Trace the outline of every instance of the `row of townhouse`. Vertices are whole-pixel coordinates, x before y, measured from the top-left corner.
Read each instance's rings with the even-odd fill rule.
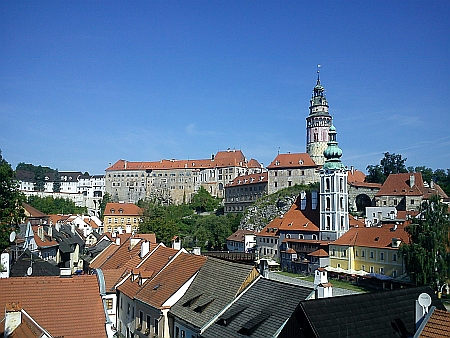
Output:
[[[121,246],[113,243],[108,247],[91,262],[91,268],[104,279],[106,293],[104,298],[111,320],[115,321],[118,337],[174,337],[178,338],[236,336],[256,336],[279,335],[289,337],[299,336],[295,328],[286,322],[294,321],[299,301],[312,297],[314,293],[313,289],[262,278],[255,266],[241,264],[215,258],[188,253],[183,249],[179,250],[149,241],[139,236],[130,236]],[[283,307],[273,307],[274,302],[283,302]]]
[[[391,290],[380,293],[366,293],[349,296],[334,296],[323,269],[316,270],[314,287],[305,287],[274,280],[262,264],[258,270],[253,266],[188,253],[183,249],[177,250],[138,236],[131,236],[119,245],[113,243],[92,261],[91,268],[98,275],[104,290],[103,299],[111,321],[115,324],[116,336],[121,337],[213,338],[218,337],[332,337],[346,333],[355,336],[386,336],[392,334],[394,320],[411,334],[424,331],[416,323],[429,320],[428,318],[414,317],[414,305],[421,294],[427,293],[437,317],[445,317],[445,307],[430,288],[426,287]],[[369,327],[360,324],[363,319],[375,323]],[[358,316],[354,315],[354,308],[358,308]],[[396,325],[394,331],[402,333]],[[320,293],[328,289],[328,294]]]
[[[83,207],[87,207],[89,215],[96,216],[100,216],[100,204],[105,192],[105,175],[86,175],[79,172],[52,172],[44,174],[44,185],[42,191],[37,191],[37,181],[34,172],[27,170],[16,170],[16,179],[19,184],[19,188],[26,196],[35,195],[42,197],[51,196],[55,198],[61,198],[68,199],[74,202],[76,206]],[[58,191],[55,191],[56,184],[60,185]]]

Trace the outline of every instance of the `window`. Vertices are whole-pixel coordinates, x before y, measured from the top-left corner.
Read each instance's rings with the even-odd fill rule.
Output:
[[[175,338],[179,338],[180,332],[180,330],[178,326],[175,326]]]
[[[361,270],[365,271],[365,265],[361,265]]]
[[[374,273],[374,268],[372,265],[370,268],[370,273]]]
[[[392,260],[395,262],[397,261],[397,254],[394,253],[393,256]]]
[[[113,309],[113,299],[109,298],[107,298],[105,299],[106,305],[107,310],[109,310]]]
[[[276,189],[278,185],[277,182],[274,182],[274,186]]]
[[[355,256],[358,257],[358,252],[359,251],[355,250]]]
[[[129,316],[131,311],[131,307],[130,303],[128,303],[127,312],[127,313]]]
[[[393,270],[392,273],[392,277],[395,278],[397,277],[397,270]]]
[[[361,252],[361,257],[365,258],[363,257],[365,257],[365,252],[363,249]]]
[[[346,257],[346,250],[342,250],[342,255],[340,256],[345,257]]]
[[[372,251],[370,251],[370,258],[373,259],[374,257],[374,252]]]
[[[382,267],[380,267],[380,274],[384,275],[384,268]]]
[[[157,335],[158,333],[158,320],[156,317],[154,320],[154,334]]]
[[[146,315],[146,328],[149,329],[150,329],[151,323],[151,317],[150,315]]]
[[[380,253],[380,260],[384,260],[384,253]]]
[[[181,338],[185,338],[186,337],[185,332],[184,330],[181,330]]]
[[[410,205],[414,205],[414,199],[412,199],[410,203],[412,204]]]

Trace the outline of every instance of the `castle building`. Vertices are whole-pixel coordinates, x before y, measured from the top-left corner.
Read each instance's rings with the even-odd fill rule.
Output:
[[[229,150],[220,151],[209,159],[193,160],[164,160],[152,162],[134,162],[119,160],[113,165],[106,169],[106,190],[112,197],[113,201],[123,201],[131,203],[146,199],[156,199],[164,204],[179,204],[190,201],[192,197],[202,185],[212,196],[224,198],[224,186],[240,175],[247,175],[255,173],[260,173],[264,170],[256,159],[247,160],[241,150]]]
[[[332,118],[329,114],[328,110],[329,108],[327,100],[325,96],[325,90],[320,81],[319,71],[317,71],[318,75],[316,85],[313,90],[312,96],[310,102],[309,115],[306,119],[307,123],[307,128],[306,151],[310,156],[316,165],[323,165],[325,161],[324,152],[327,147],[327,143],[329,139],[328,131],[332,124]]]
[[[349,228],[348,199],[347,180],[348,170],[342,163],[340,159],[342,155],[342,151],[338,146],[336,139],[336,130],[332,124],[329,130],[329,139],[328,146],[323,153],[326,160],[320,171],[320,230],[321,240],[327,240],[334,241],[343,235]]]

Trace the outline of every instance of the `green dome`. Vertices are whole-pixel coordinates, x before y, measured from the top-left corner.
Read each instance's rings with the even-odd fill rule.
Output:
[[[326,159],[325,164],[324,162],[323,168],[328,169],[340,169],[344,167],[340,159],[342,156],[342,150],[338,147],[338,143],[336,140],[336,129],[332,123],[329,129],[329,139],[328,146],[325,150],[323,154]]]

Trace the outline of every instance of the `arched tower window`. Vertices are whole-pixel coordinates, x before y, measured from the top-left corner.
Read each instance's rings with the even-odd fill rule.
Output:
[[[329,211],[331,206],[331,201],[330,197],[326,197],[326,210]]]

